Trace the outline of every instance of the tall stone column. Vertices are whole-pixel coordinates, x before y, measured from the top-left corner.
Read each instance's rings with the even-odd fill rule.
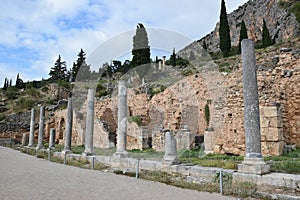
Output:
[[[172,165],[174,164],[178,164],[179,162],[177,155],[177,151],[176,140],[174,137],[172,132],[168,130],[166,130],[165,135],[165,154],[163,158],[163,162],[164,164],[168,164]]]
[[[270,172],[270,166],[266,165],[262,157],[261,150],[261,142],[260,125],[259,106],[259,102],[257,80],[256,63],[254,49],[254,44],[252,40],[246,39],[241,42],[242,52],[242,61],[243,83],[244,105],[244,121],[246,144],[246,154],[243,163],[238,166],[238,171],[243,173],[264,174]]]
[[[85,149],[84,153],[85,155],[89,155],[93,154],[93,143],[94,125],[94,103],[95,93],[95,89],[90,89],[88,90],[87,103],[87,111],[86,128],[85,145]]]
[[[46,107],[42,106],[40,108],[40,114],[39,127],[38,142],[36,149],[38,150],[42,148],[43,148],[44,131],[45,115],[45,108]]]
[[[64,152],[66,153],[71,151],[71,147],[72,133],[73,116],[72,99],[72,97],[70,97],[68,98],[67,111],[66,126],[65,135],[65,139]]]
[[[127,91],[126,82],[125,80],[121,80],[119,81],[118,96],[118,120],[117,139],[117,149],[114,155],[120,157],[126,157],[128,156],[128,152],[126,150],[126,143],[127,123]]]
[[[34,145],[34,138],[35,122],[35,110],[36,109],[32,108],[31,113],[30,129],[29,139],[29,143],[28,145],[29,147],[33,147]]]
[[[55,147],[55,137],[56,133],[55,128],[51,128],[50,130],[49,145],[49,149],[54,149]]]

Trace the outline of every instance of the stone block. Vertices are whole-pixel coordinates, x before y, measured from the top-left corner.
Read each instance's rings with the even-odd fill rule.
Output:
[[[279,115],[278,108],[275,106],[272,106],[268,107],[263,107],[262,109],[263,113],[262,114],[267,117],[278,117]]]
[[[261,128],[265,128],[269,127],[269,122],[268,118],[267,118],[263,115],[261,115],[260,118],[260,126]]]
[[[282,155],[282,154],[284,150],[284,146],[285,142],[284,141],[281,141],[277,142],[264,142],[260,143],[262,144],[262,152],[264,156],[274,155],[277,156]]]
[[[242,163],[238,165],[238,171],[239,173],[254,174],[261,175],[266,174],[270,172],[270,166],[266,164],[263,160],[263,158],[249,158],[245,157],[243,162]]]
[[[281,128],[282,126],[282,121],[280,117],[270,117],[272,118],[268,118],[269,122],[269,127],[276,128]]]
[[[269,141],[282,141],[284,139],[283,134],[282,128],[268,128],[268,132],[266,134],[266,140]]]

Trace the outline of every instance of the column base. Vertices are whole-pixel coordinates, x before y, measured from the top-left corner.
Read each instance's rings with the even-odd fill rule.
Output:
[[[164,156],[162,160],[162,163],[168,165],[173,165],[180,164],[179,160],[178,160],[177,156]]]
[[[264,158],[251,158],[245,157],[243,162],[240,164],[238,164],[238,172],[240,173],[244,173],[253,174],[262,175],[270,173],[270,165],[266,164],[263,159]]]
[[[62,156],[69,154],[73,153],[72,152],[71,150],[63,150],[61,153]]]
[[[123,151],[118,151],[113,154],[113,157],[121,158],[125,158],[129,157],[129,155],[127,151],[125,150]]]
[[[81,157],[86,157],[94,155],[93,154],[93,153],[88,151],[84,151],[81,155],[83,156]]]

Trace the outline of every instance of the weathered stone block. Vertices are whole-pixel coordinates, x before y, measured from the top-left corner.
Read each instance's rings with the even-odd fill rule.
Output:
[[[238,165],[238,171],[239,173],[256,174],[261,175],[266,174],[270,172],[270,166],[266,164],[263,160],[263,158],[249,158],[245,157],[243,163]]]
[[[276,155],[277,156],[282,155],[282,154],[284,150],[284,146],[285,142],[284,141],[281,141],[277,142],[264,142],[260,143],[262,144],[262,152],[264,156]]]
[[[261,128],[265,128],[269,127],[269,122],[268,118],[267,118],[263,115],[261,115],[260,118],[260,126]]]
[[[269,122],[269,127],[277,128],[281,128],[282,126],[282,121],[280,117],[270,117],[272,118],[268,118]]]
[[[284,139],[283,134],[282,128],[268,128],[268,132],[266,134],[266,140],[269,141],[282,141]]]
[[[275,106],[271,106],[273,107],[263,107],[262,109],[264,116],[269,117],[278,117],[279,113],[278,112],[278,108]]]

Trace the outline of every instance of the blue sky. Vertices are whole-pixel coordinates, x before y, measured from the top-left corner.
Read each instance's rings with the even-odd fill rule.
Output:
[[[88,57],[90,53],[106,41],[115,36],[127,31],[133,31],[138,23],[143,23],[147,29],[153,27],[171,30],[178,32],[193,40],[199,39],[213,30],[218,21],[220,9],[220,0],[154,0],[150,1],[144,0],[34,0],[2,0],[1,5],[6,7],[0,11],[0,18],[1,35],[0,40],[0,87],[2,87],[5,77],[15,80],[18,72],[24,81],[33,80],[39,80],[43,78],[48,78],[49,71],[60,54],[67,64],[67,68],[71,68],[73,62],[77,59],[77,55],[80,49],[83,48]],[[228,14],[239,7],[237,6],[243,5],[248,0],[225,0]]]

